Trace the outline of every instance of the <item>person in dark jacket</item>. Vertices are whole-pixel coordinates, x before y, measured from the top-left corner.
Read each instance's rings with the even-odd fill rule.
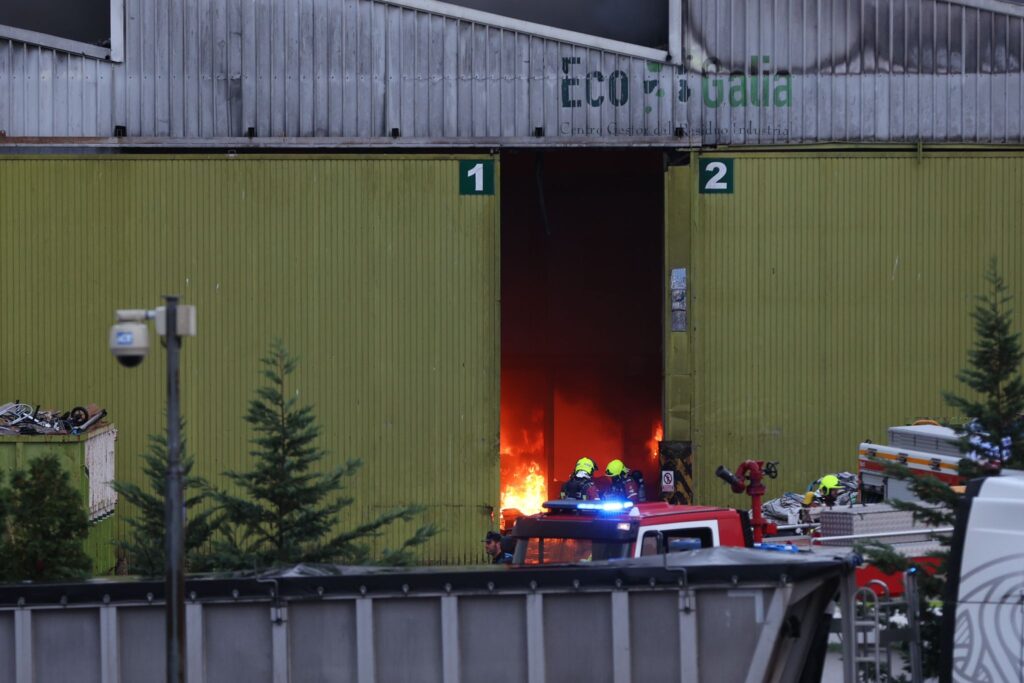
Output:
[[[483,540],[485,547],[485,551],[492,559],[492,564],[510,564],[513,560],[513,556],[502,549],[502,536],[499,532],[489,531]]]
[[[575,466],[574,473],[561,489],[561,498],[566,499],[589,500],[600,500],[600,492],[593,479],[593,474],[597,468],[596,463],[589,458],[579,458]]]
[[[630,501],[634,503],[645,502],[646,497],[642,474],[637,470],[629,470],[620,459],[610,461],[605,471],[611,482],[610,487],[606,495],[610,498]]]

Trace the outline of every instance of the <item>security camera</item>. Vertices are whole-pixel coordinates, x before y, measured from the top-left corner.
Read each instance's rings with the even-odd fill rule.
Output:
[[[120,364],[128,368],[137,366],[143,361],[149,350],[148,326],[144,323],[136,322],[118,322],[111,327],[109,339],[109,346],[112,353]]]

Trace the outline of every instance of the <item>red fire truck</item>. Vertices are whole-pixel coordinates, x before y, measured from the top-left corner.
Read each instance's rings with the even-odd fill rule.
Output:
[[[753,538],[749,516],[745,511],[717,507],[672,505],[664,502],[655,502],[634,504],[628,501],[601,501],[555,500],[544,504],[547,512],[520,518],[516,522],[511,534],[516,541],[514,564],[571,563],[636,557],[697,548],[720,546],[753,546]]]

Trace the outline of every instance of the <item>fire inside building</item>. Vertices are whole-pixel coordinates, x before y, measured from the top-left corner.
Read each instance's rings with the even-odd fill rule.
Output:
[[[501,507],[504,527],[518,515],[539,512],[543,501],[556,497],[578,458],[586,456],[598,463],[600,473],[611,459],[622,459],[628,467],[642,470],[649,487],[657,482],[658,442],[662,434],[661,271],[663,241],[662,154],[644,150],[627,152],[545,151],[509,153],[502,161]]]

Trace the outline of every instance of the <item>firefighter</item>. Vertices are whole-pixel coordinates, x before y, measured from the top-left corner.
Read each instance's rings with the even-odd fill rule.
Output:
[[[594,500],[600,499],[600,493],[592,477],[598,466],[590,458],[582,457],[576,463],[573,474],[563,486],[561,492],[561,498],[565,499]]]
[[[818,491],[821,497],[822,503],[828,507],[835,505],[837,497],[841,493],[842,489],[839,479],[835,474],[829,474],[822,477],[819,483]]]
[[[611,485],[608,493],[609,497],[630,501],[634,503],[645,502],[646,498],[642,473],[640,471],[627,468],[621,460],[615,459],[610,462],[606,468],[605,473],[611,480]]]
[[[819,503],[831,508],[836,505],[851,505],[857,501],[857,491],[854,476],[847,473],[841,475],[831,474],[824,475],[811,486],[804,499],[805,506],[815,503]]]

